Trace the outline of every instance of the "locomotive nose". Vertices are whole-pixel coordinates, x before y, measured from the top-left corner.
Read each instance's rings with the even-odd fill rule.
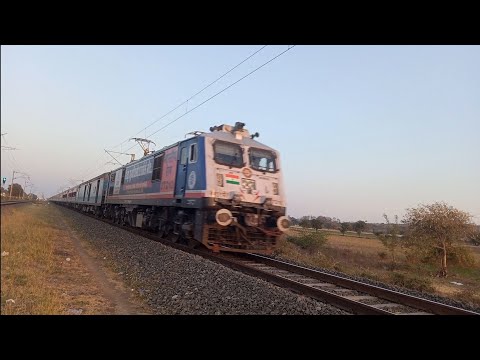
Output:
[[[287,231],[290,225],[290,222],[287,216],[282,216],[277,219],[277,227],[278,227],[280,231],[285,232]]]

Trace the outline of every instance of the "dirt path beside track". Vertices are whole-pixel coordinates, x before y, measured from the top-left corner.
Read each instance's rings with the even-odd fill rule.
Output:
[[[84,268],[88,272],[96,286],[100,291],[99,295],[107,299],[109,303],[108,314],[128,315],[129,314],[145,314],[149,312],[140,304],[135,302],[131,297],[131,293],[122,282],[118,275],[114,273],[100,263],[104,260],[97,256],[92,249],[87,246],[77,235],[74,231],[69,228],[65,221],[62,219],[61,224],[68,236],[73,246],[75,252],[78,256]]]
[[[119,275],[111,271],[105,264],[104,258],[99,255],[68,224],[63,213],[52,204],[29,204],[29,205],[2,207],[1,242],[2,257],[1,270],[2,283],[1,296],[1,314],[54,314],[95,315],[151,314],[150,309],[138,299],[124,283]]]

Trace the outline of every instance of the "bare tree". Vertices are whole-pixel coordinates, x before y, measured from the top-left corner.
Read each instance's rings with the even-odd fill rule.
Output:
[[[407,213],[403,222],[408,225],[408,235],[409,243],[418,246],[427,246],[431,248],[436,249],[441,261],[441,268],[437,275],[443,277],[447,277],[447,254],[454,248],[456,244],[467,239],[470,234],[474,231],[475,226],[472,222],[472,216],[468,213],[454,208],[443,202],[435,202],[434,204],[428,205],[421,205],[416,208],[407,209]]]
[[[387,224],[387,234],[379,234],[379,238],[383,245],[387,248],[390,253],[391,258],[392,262],[391,269],[393,270],[395,267],[396,258],[395,257],[395,252],[396,248],[400,243],[399,238],[400,240],[399,234],[398,217],[399,216],[395,215],[395,224],[391,224],[387,215],[383,214]]]

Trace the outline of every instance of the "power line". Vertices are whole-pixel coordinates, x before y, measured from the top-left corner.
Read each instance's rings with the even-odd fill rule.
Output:
[[[168,115],[192,99],[217,82],[228,74],[235,69],[255,55],[269,45],[264,45],[232,68],[213,81],[196,93],[171,110],[166,113],[156,120],[138,132],[136,135],[140,134],[147,129]],[[129,141],[130,140],[126,140],[121,143],[111,148],[115,148]]]
[[[296,46],[297,45],[293,45],[266,62],[261,65],[241,78],[220,91],[198,105],[171,121],[161,128],[146,137],[150,137],[154,135],[160,131],[164,129],[184,116],[193,111],[204,104],[217,96],[230,88],[244,79],[260,69],[269,63],[276,59]],[[132,147],[125,151],[128,151],[134,147]]]
[[[100,157],[98,158],[93,167],[91,167],[86,171],[82,174],[81,178],[84,179],[88,178],[88,176],[86,176],[94,171],[96,171],[105,165],[104,163],[109,160],[109,159],[105,157],[105,153]]]
[[[248,60],[268,46],[269,45],[264,45],[239,63],[233,67],[216,79],[190,97],[174,108],[166,113],[156,120],[144,128],[135,135],[137,135],[141,133],[165,117],[170,114],[189,101],[217,82],[228,74],[235,69]],[[114,149],[128,142],[130,140],[126,140],[116,145],[109,148]],[[92,169],[97,169],[106,164],[102,165],[95,165]],[[85,172],[83,177],[93,171],[88,169],[88,172]],[[98,164],[100,158],[95,162]],[[128,151],[133,148],[132,146]],[[104,159],[104,155],[102,158]]]
[[[11,152],[7,152],[7,157],[10,162],[12,169],[17,168],[25,169],[25,168],[21,162],[16,160],[15,156]],[[8,133],[4,133],[0,135],[7,146],[9,145],[7,141],[5,135]],[[12,149],[14,149],[13,147]],[[17,150],[16,148],[15,150]]]
[[[239,79],[223,89],[207,99],[198,105],[171,121],[159,129],[147,136],[147,138],[152,136],[164,129],[186,115],[195,110],[201,106],[214,98],[249,76],[265,66],[287,52],[294,48],[297,45],[293,45],[288,47],[288,48],[253,70]],[[134,145],[124,151],[126,152],[129,151],[135,147]],[[126,142],[125,141],[116,146],[115,146],[116,148]],[[265,47],[265,46],[255,52],[257,53]],[[185,103],[189,100],[187,100],[177,107],[177,108]],[[255,53],[249,56],[252,57]],[[244,63],[248,58],[243,61]],[[167,115],[166,113],[162,118]],[[199,93],[203,91],[202,89]],[[172,112],[170,111],[168,114]]]

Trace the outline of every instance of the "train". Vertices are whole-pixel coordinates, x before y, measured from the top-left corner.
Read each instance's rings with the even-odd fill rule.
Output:
[[[278,151],[257,141],[258,133],[251,135],[242,122],[236,122],[234,126],[225,124],[210,127],[210,132],[194,131],[189,137],[156,151],[146,152],[144,156],[112,171],[103,173],[53,196],[48,200],[100,217],[110,219],[115,223],[147,230],[158,234],[161,238],[195,247],[202,245],[214,252],[242,252],[272,254],[280,237],[290,227],[286,211],[285,190],[283,184],[280,156]]]

